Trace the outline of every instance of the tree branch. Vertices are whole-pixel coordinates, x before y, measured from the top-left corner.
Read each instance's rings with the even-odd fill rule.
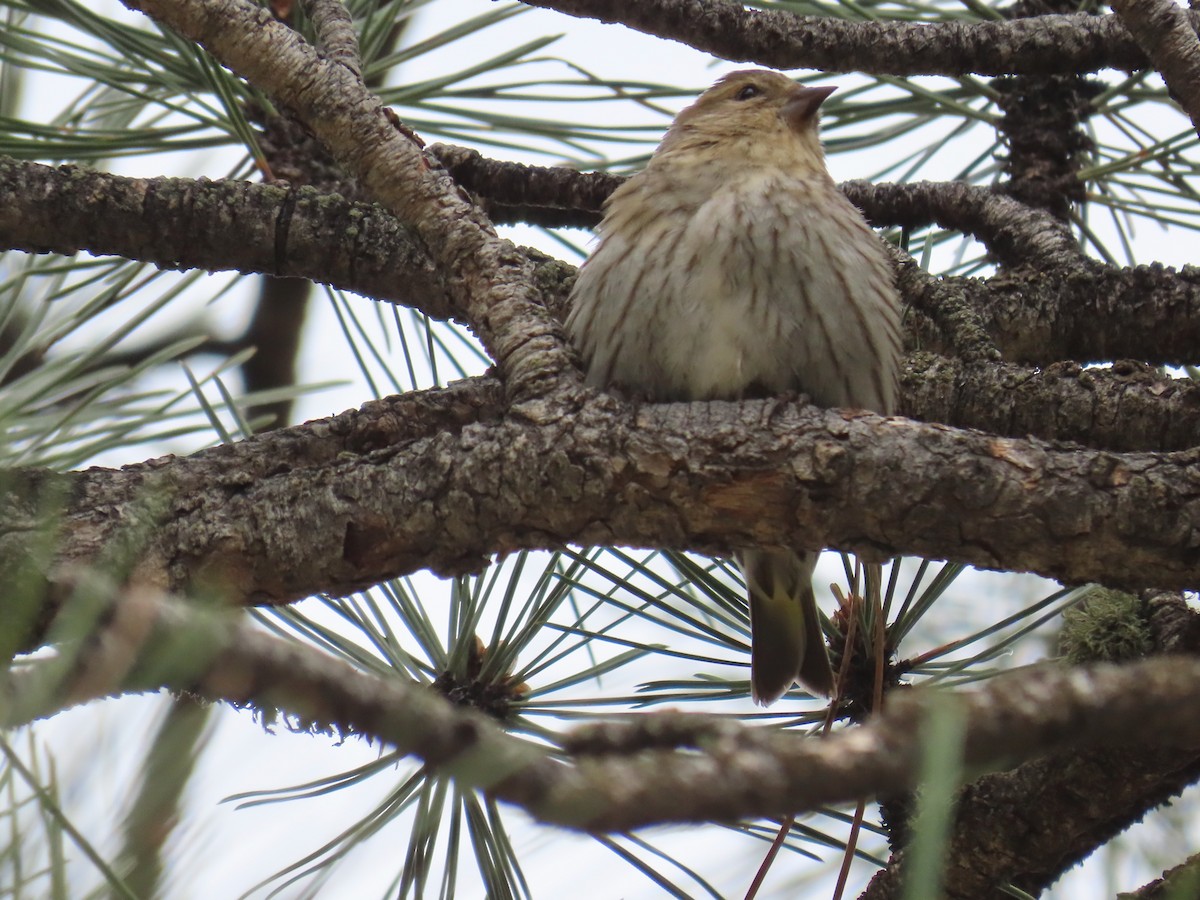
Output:
[[[607,172],[584,172],[564,166],[549,167],[528,165],[484,157],[477,149],[434,143],[426,151],[444,166],[454,180],[480,199],[495,222],[510,224],[521,222],[559,227],[592,228],[599,222],[604,201],[628,176]]]
[[[1172,95],[1180,104],[1191,120],[1194,128],[1200,133],[1200,49],[1195,28],[1186,10],[1170,0],[1113,0],[1112,7],[1162,76]]]
[[[361,55],[352,17],[340,0],[305,0],[303,6],[316,34],[317,49],[325,58],[343,65],[358,78],[362,77]]]
[[[269,11],[246,0],[125,0],[126,6],[143,11],[184,36],[204,46],[216,58],[297,115],[327,147],[337,162],[358,179],[367,191],[416,231],[439,271],[447,274],[448,293],[502,370],[513,399],[533,397],[575,372],[559,324],[539,302],[527,260],[511,243],[498,239],[485,215],[459,195],[452,181],[429,166],[415,143],[353,72],[340,64],[324,60],[290,28],[274,19]]]
[[[1156,879],[1136,890],[1128,893],[1124,892],[1117,894],[1117,900],[1168,900],[1193,893],[1200,884],[1200,854],[1193,854],[1184,862],[1163,873],[1161,878]]]
[[[1029,761],[1014,771],[985,776],[962,789],[953,834],[945,852],[947,867],[942,895],[959,900],[1002,896],[998,889],[1008,882],[1037,897],[1068,869],[1158,806],[1177,796],[1200,777],[1200,753],[1195,747],[1086,750]],[[905,852],[894,855],[886,868],[875,875],[859,900],[897,900],[904,896]],[[1097,785],[1104,785],[1103,796],[1097,796]]]
[[[999,22],[867,22],[750,9],[732,0],[528,0],[528,5],[556,10],[573,16],[621,24],[644,33],[679,42],[728,60],[751,62],[780,69],[809,68],[833,72],[856,72],[897,76],[944,75],[1076,74],[1114,68],[1131,72],[1147,65],[1145,55],[1115,16],[1053,15]]]
[[[1200,341],[1200,268],[1188,265],[1179,271],[1157,264],[1118,269],[1087,259],[1067,270],[1045,272],[1035,267],[1006,270],[988,279],[934,277],[913,266],[900,271],[898,284],[906,304],[918,312],[936,308],[948,298],[973,310],[974,320],[1010,363],[1044,365],[1070,359],[1081,363],[1133,359],[1161,365],[1193,364]],[[922,348],[954,356],[956,348],[948,343],[934,321],[909,314],[905,322],[910,341]]]
[[[133,179],[71,166],[53,168],[0,156],[0,191],[6,199],[0,206],[0,242],[5,248],[70,255],[80,250],[154,263],[161,268],[251,272],[286,277],[299,277],[376,297],[406,303],[442,320],[461,313],[445,282],[415,232],[378,206],[351,202],[336,194],[323,194],[312,188],[179,178]]]
[[[61,567],[92,562],[143,517],[147,494],[184,497],[197,491],[195,505],[178,514],[164,510],[145,527],[163,538],[159,547],[138,547],[140,578],[177,588],[205,582],[221,573],[217,589],[245,603],[285,602],[320,590],[343,593],[396,574],[431,565],[451,570],[478,565],[482,556],[520,546],[556,546],[567,540],[667,545],[673,540],[725,551],[742,534],[760,534],[754,496],[780,478],[798,491],[825,491],[817,484],[795,484],[785,454],[823,452],[809,444],[815,431],[793,432],[777,423],[778,447],[761,422],[781,413],[779,403],[722,406],[707,417],[703,407],[645,407],[634,424],[627,410],[598,397],[582,442],[565,421],[554,420],[545,434],[526,419],[506,420],[499,381],[482,378],[369,403],[360,410],[202,452],[189,459],[156,461],[117,472],[98,470],[66,476],[11,472],[7,519],[0,531],[0,547],[13,565],[28,559],[39,534],[36,523],[57,496],[77,495],[63,522]],[[909,358],[905,409],[957,424],[1020,435],[1040,427],[1049,437],[1128,447],[1140,442],[1187,446],[1194,431],[1194,386],[1130,364],[1113,371],[1082,370],[1069,364],[1042,373],[1002,364],[974,366],[919,354]],[[691,517],[709,525],[689,537],[678,532],[666,472],[686,483],[690,468],[707,465],[683,452],[681,441],[721,454],[721,446],[743,446],[746,458],[719,461],[707,477],[720,483],[725,469],[745,483],[717,489],[747,495],[738,501],[738,519],[714,523],[703,484],[694,485]],[[574,455],[609,454],[587,462],[589,478],[599,484],[630,476],[625,454],[639,455],[658,498],[641,495],[636,484],[624,484],[625,492],[645,504],[645,523],[616,537],[604,520],[615,513],[594,495],[578,508],[568,491],[578,489]],[[942,485],[946,492],[1024,490],[977,483],[972,469],[981,443],[964,441],[963,486]],[[482,480],[447,481],[444,470],[490,463],[513,469],[503,488],[491,472]],[[915,503],[898,483],[887,529],[901,530]],[[546,506],[555,527],[525,519],[537,532],[519,538],[525,502]],[[887,469],[918,464],[905,443],[896,443],[889,461],[880,459],[878,477],[888,482]],[[450,501],[460,520],[444,513],[439,527],[420,533],[433,505]],[[1089,450],[1078,466],[1111,466],[1116,458]],[[489,532],[467,551],[462,542],[477,520]],[[789,540],[789,515],[763,540]],[[418,483],[433,478],[426,497],[412,496],[409,475]],[[476,507],[462,496],[483,486],[491,493]],[[357,484],[353,492],[376,496],[364,506],[347,494],[343,482]],[[825,518],[815,506],[798,523],[805,529]],[[956,534],[943,553],[965,554],[964,537]],[[390,510],[384,491],[398,491],[409,499]],[[988,529],[986,505],[969,520],[980,530]],[[997,440],[997,445],[1024,455],[1032,445]],[[879,432],[885,450],[899,435],[889,428]],[[1122,576],[1127,584],[1146,576],[1135,567]],[[938,466],[928,476],[944,482],[948,466]],[[36,646],[43,632],[34,628],[25,646]],[[561,489],[552,482],[554,471],[569,476]],[[504,442],[515,441],[523,452],[508,454]],[[560,467],[539,478],[549,460]],[[1072,451],[1060,450],[1055,458],[1068,461]],[[984,442],[986,462],[997,451]],[[291,570],[297,551],[305,563]],[[1088,487],[1099,503],[1105,492]],[[596,440],[610,432],[613,443]]]
[[[946,875],[943,887],[947,897],[967,899],[998,896],[998,887],[1008,882],[1035,896],[1102,844],[1142,819],[1149,811],[1176,796],[1200,777],[1200,745],[1178,747],[1078,749],[1030,760],[1012,770],[983,776],[965,787],[958,798],[955,823],[946,852]],[[1144,601],[1156,654],[1200,653],[1200,618],[1178,594],[1149,592]],[[873,878],[861,900],[882,900],[903,897],[905,853],[901,851]],[[1105,784],[1105,791],[1096,792],[1096,784]]]
[[[1051,267],[1066,266],[1083,258],[1078,243],[1063,224],[1041,210],[1027,206],[994,189],[957,182],[920,182],[901,184],[877,184],[858,180],[841,183],[841,191],[859,208],[874,226],[914,228],[935,224],[977,237],[997,259],[1012,266],[1023,263]],[[563,214],[554,225],[592,227],[598,223],[604,201],[627,177],[609,172],[582,172],[566,167],[541,167],[490,159],[473,149],[437,144],[427,149],[463,187],[477,195],[505,222],[528,221],[527,214],[540,216],[551,211]]]
[[[1035,436],[1043,440],[1075,442],[1116,451],[1169,451],[1190,449],[1200,441],[1200,384],[1189,378],[1175,379],[1161,374],[1157,368],[1125,360],[1108,369],[1086,369],[1074,362],[1057,363],[1040,370],[999,362],[972,364],[919,351],[908,356],[902,377],[903,395],[901,413],[916,418],[1013,437]]]
[[[959,182],[917,182],[902,184],[875,184],[864,181],[850,181],[839,185],[843,192],[875,225],[911,228],[935,225],[976,237],[1000,263],[1010,266],[1027,265],[1047,269],[1067,268],[1083,260],[1082,251],[1069,229],[1042,210],[1019,202],[992,188],[974,186]]]
[[[280,709],[305,727],[382,740],[460,783],[521,806],[543,822],[594,831],[621,831],[666,822],[728,821],[748,817],[786,815],[826,804],[912,789],[921,759],[921,728],[934,705],[949,706],[965,720],[964,763],[977,771],[1069,747],[1194,746],[1200,739],[1200,718],[1178,714],[1200,702],[1200,663],[1189,659],[1158,660],[1131,665],[1068,669],[1049,665],[994,679],[975,692],[958,694],[921,690],[894,695],[884,713],[863,726],[818,739],[713,717],[665,712],[575,730],[563,743],[574,760],[564,765],[544,748],[504,733],[496,723],[473,710],[456,707],[432,690],[401,677],[381,679],[308,647],[266,635],[237,617],[175,602],[142,588],[122,593],[93,582],[86,589],[97,599],[110,594],[115,602],[99,637],[81,645],[79,656],[46,660],[7,675],[0,684],[0,718],[10,726],[101,696],[167,687],[262,710]]]
[[[996,93],[996,103],[1003,112],[996,125],[1009,152],[1000,156],[999,161],[1005,177],[999,186],[1031,209],[1043,209],[1065,223],[1070,219],[1073,208],[1086,199],[1085,185],[1078,177],[1079,171],[1093,155],[1094,142],[1085,122],[1096,112],[1092,100],[1102,89],[1101,84],[1079,72],[1059,73],[1015,73],[994,79],[990,85]],[[1028,18],[1041,23],[1048,13],[1070,13],[1082,7],[1070,0],[1020,0],[1004,12],[1015,21]],[[1092,4],[1081,8],[1093,11],[1099,4]]]
[[[496,409],[464,387],[370,404],[365,410],[177,459],[58,475],[15,469],[4,480],[9,517],[0,526],[0,560],[18,568],[39,557],[49,529],[58,536],[51,584],[123,547],[135,580],[172,592],[215,591],[234,603],[285,603],[319,591],[342,595],[422,567],[445,573],[477,571],[491,555],[569,543],[684,548],[713,552],[764,544],[947,558],[982,567],[1034,572],[1072,584],[1088,581],[1139,588],[1152,580],[1164,588],[1189,588],[1200,582],[1200,450],[1162,455],[1073,449],[778,400],[629,407],[605,395],[581,393],[570,408],[532,406],[486,422]]]
[[[624,829],[665,821],[726,821],[749,815],[782,816],[828,803],[911,790],[920,754],[922,725],[935,703],[949,704],[965,718],[964,764],[975,771],[1034,757],[1057,749],[1097,747],[1194,747],[1200,740],[1200,724],[1190,722],[1181,728],[1176,722],[1184,697],[1200,696],[1200,684],[1188,680],[1200,674],[1200,661],[1173,658],[1129,665],[1072,669],[1046,665],[993,679],[977,692],[951,694],[920,690],[893,694],[882,715],[826,739],[799,739],[785,731],[751,729],[699,715],[651,713],[631,723],[602,724],[577,730],[564,741],[576,756],[598,754],[594,760],[580,759],[579,775],[620,786],[620,809],[596,810],[585,826],[593,830]],[[536,791],[535,815],[547,796],[560,808],[574,795],[582,805],[582,787],[563,785]],[[691,753],[667,752],[665,746],[690,748]]]

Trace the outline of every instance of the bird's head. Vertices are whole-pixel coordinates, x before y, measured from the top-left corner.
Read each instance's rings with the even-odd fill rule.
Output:
[[[699,97],[696,102],[679,113],[655,155],[667,156],[686,151],[690,156],[714,154],[751,164],[755,163],[776,164],[787,168],[808,167],[824,172],[824,158],[818,135],[819,107],[836,88],[804,86],[777,72],[768,70],[740,70],[725,76]]]

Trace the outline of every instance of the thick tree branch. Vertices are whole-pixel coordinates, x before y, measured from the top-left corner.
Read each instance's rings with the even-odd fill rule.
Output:
[[[9,673],[0,683],[0,719],[7,727],[51,715],[63,708],[107,696],[170,689],[239,705],[251,705],[259,712],[279,710],[309,727],[382,740],[476,787],[486,788],[515,769],[556,766],[542,747],[506,735],[484,715],[452,705],[440,694],[407,678],[381,679],[306,645],[269,636],[242,617],[201,605],[184,603],[140,587],[123,591],[93,574],[77,579],[75,603],[109,604],[102,628],[62,656]]]
[[[1195,28],[1186,9],[1169,0],[1113,0],[1112,7],[1162,76],[1173,96],[1180,104],[1191,120],[1194,128],[1200,133],[1200,49]]]
[[[908,356],[902,377],[903,393],[901,413],[919,419],[978,429],[1010,437],[1036,436],[1051,441],[1070,441],[1111,450],[1174,451],[1200,445],[1200,384],[1188,378],[1176,379],[1162,375],[1158,369],[1125,360],[1107,369],[1087,369],[1074,362],[1057,363],[1040,370],[1004,363],[968,364],[958,360],[920,352]]]
[[[582,393],[573,409],[531,406],[489,422],[487,407],[465,389],[372,404],[363,411],[177,459],[55,476],[17,469],[5,478],[8,518],[0,526],[0,559],[15,567],[38,557],[46,527],[58,532],[51,584],[122,549],[135,564],[131,578],[175,593],[214,589],[235,603],[285,603],[319,591],[342,594],[424,567],[445,573],[477,570],[491,554],[571,543],[686,548],[715,553],[762,543],[948,558],[987,568],[1034,572],[1069,583],[1097,580],[1113,586],[1191,588],[1200,583],[1200,450],[1161,455],[1060,448],[933,425],[774,401],[628,407],[607,396]],[[400,411],[414,409],[426,417],[417,428]]]
[[[1066,270],[1044,272],[1035,267],[1005,270],[986,280],[953,277],[935,278],[913,266],[900,271],[899,285],[906,304],[920,313],[952,300],[955,306],[969,305],[975,320],[1009,362],[1042,365],[1071,359],[1082,363],[1130,359],[1165,365],[1194,364],[1200,340],[1200,268],[1187,266],[1178,271],[1157,264],[1118,269],[1088,259]],[[905,319],[909,338],[919,347],[954,356],[955,350],[932,321],[910,315]]]
[[[581,441],[565,421],[552,420],[545,435],[526,420],[504,421],[501,385],[489,377],[367,404],[360,410],[200,453],[189,460],[165,460],[117,472],[96,471],[42,481],[26,472],[15,479],[29,484],[24,518],[10,509],[0,544],[15,560],[27,559],[39,497],[81,491],[66,522],[64,562],[88,562],[142,514],[138,505],[151,485],[179,497],[196,492],[191,510],[150,525],[163,536],[163,545],[146,550],[140,577],[177,588],[205,580],[224,566],[239,579],[219,586],[244,602],[282,602],[320,590],[342,592],[428,564],[451,570],[475,564],[467,560],[519,546],[556,546],[564,540],[618,540],[600,520],[614,513],[594,494],[570,516],[581,470],[596,484],[631,477],[624,455],[639,454],[658,495],[644,511],[645,524],[618,539],[631,543],[665,544],[677,540],[725,550],[732,542],[701,508],[689,514],[714,529],[686,538],[663,506],[666,471],[686,482],[695,462],[680,442],[720,452],[720,446],[744,447],[747,457],[716,465],[709,477],[719,482],[725,469],[746,483],[717,489],[748,492],[732,525],[755,533],[754,494],[778,479],[792,481],[784,454],[815,452],[805,444],[812,434],[775,430],[783,445],[761,430],[774,405],[723,406],[707,419],[703,408],[643,407],[640,423],[652,429],[642,437],[623,409],[598,400]],[[1170,449],[1196,444],[1195,386],[1131,364],[1101,372],[1064,364],[1042,373],[998,363],[979,367],[919,354],[909,358],[904,404],[910,412],[1017,437],[1039,429],[1048,437],[1124,449]],[[888,468],[924,464],[899,441],[878,467],[893,502],[891,528],[902,529],[904,517],[918,502],[902,484],[887,486]],[[538,533],[518,538],[525,502],[547,506],[555,527],[525,519]],[[962,461],[963,486],[946,492],[1012,490],[974,481],[974,458]],[[468,552],[463,543],[476,520],[489,532]],[[365,495],[375,497],[365,505],[347,495],[343,480]],[[410,477],[418,485],[432,477],[425,499],[411,494]],[[955,534],[944,553],[965,553],[962,536]],[[987,506],[975,511],[974,526],[987,531]],[[443,470],[465,467],[470,476],[450,481]],[[1081,469],[1112,457],[1089,451]],[[578,470],[572,456],[603,453]],[[944,479],[951,466],[939,465],[928,471],[931,479]],[[961,438],[964,452],[978,456],[980,443]],[[409,496],[392,509],[384,490]],[[510,471],[503,488],[488,464]],[[705,504],[705,489],[698,482],[691,503]],[[625,493],[645,503],[636,484],[624,484]],[[786,540],[787,518],[768,540]],[[428,507],[449,502],[454,509],[435,516]],[[1131,585],[1145,575],[1136,569],[1122,577]],[[819,508],[810,509],[805,522],[824,520]],[[465,495],[486,488],[487,496],[476,503]],[[893,429],[883,429],[879,440],[899,440]],[[422,534],[427,518],[442,523]],[[1071,450],[1060,450],[1055,459],[1070,460]],[[566,477],[561,487],[552,482],[557,471]],[[305,564],[289,570],[297,552]],[[986,461],[995,452],[984,442]],[[506,440],[523,449],[510,453]]]
[[[81,250],[154,263],[162,268],[244,272],[303,278],[376,297],[403,302],[442,320],[460,312],[436,266],[414,232],[380,207],[303,187],[173,178],[133,179],[70,166],[54,168],[0,156],[0,243],[4,248],[69,255]]]
[[[925,23],[852,21],[830,17],[802,16],[788,12],[752,10],[733,0],[526,0],[528,5],[556,10],[574,16],[621,24],[638,31],[679,42],[728,60],[752,62],[781,69],[810,68],[828,71],[905,76],[928,74],[955,76],[972,73],[985,75],[1083,73],[1109,68],[1133,71],[1146,66],[1146,57],[1115,16],[1056,15],[999,22],[947,22]]]
[[[337,162],[358,179],[367,191],[417,232],[439,271],[446,274],[447,291],[503,371],[513,399],[532,398],[574,371],[559,324],[539,302],[527,260],[513,245],[497,238],[485,216],[458,193],[452,182],[429,166],[418,147],[354,73],[342,65],[324,60],[290,28],[274,19],[269,11],[246,0],[125,0],[127,6],[147,13],[166,26],[206,47],[216,58],[297,115],[327,147]]]
[[[754,816],[780,816],[826,804],[912,789],[920,761],[922,725],[936,704],[964,718],[963,762],[977,771],[1065,748],[1108,747],[1194,747],[1200,740],[1200,718],[1178,714],[1200,702],[1200,662],[1180,659],[1072,670],[1048,665],[993,680],[977,691],[955,695],[923,689],[894,696],[881,717],[822,740],[700,715],[657,713],[577,730],[563,742],[573,759],[565,765],[543,748],[507,734],[485,716],[452,705],[434,691],[402,678],[380,679],[305,646],[273,638],[232,617],[167,600],[153,592],[139,589],[117,595],[100,636],[82,645],[78,656],[47,661],[10,675],[0,685],[0,716],[6,725],[23,723],[68,705],[111,694],[171,688],[261,709],[279,709],[307,727],[379,739],[472,787],[521,806],[543,822],[596,831],[621,831],[663,822],[725,821]],[[94,597],[113,592],[92,581],[85,589]]]

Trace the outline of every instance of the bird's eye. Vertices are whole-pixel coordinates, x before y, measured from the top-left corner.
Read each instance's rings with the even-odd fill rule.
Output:
[[[736,101],[741,102],[749,100],[762,94],[762,90],[757,85],[749,84],[739,90],[735,96]]]

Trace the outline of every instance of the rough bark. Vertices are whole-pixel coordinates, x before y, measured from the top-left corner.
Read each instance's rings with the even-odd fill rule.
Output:
[[[450,179],[427,164],[411,131],[395,120],[353,71],[323,58],[290,28],[273,18],[268,10],[240,0],[129,0],[125,3],[205,47],[213,56],[268,94],[308,126],[346,171],[356,178],[370,195],[413,228],[444,277],[449,295],[506,377],[506,388],[514,398],[538,395],[550,383],[573,371],[558,322],[548,315],[536,292],[527,258],[508,242],[497,238],[487,217],[458,191]]]
[[[750,62],[782,69],[811,68],[834,72],[860,72],[901,76],[941,74],[955,76],[971,73],[982,75],[1084,73],[1111,67],[1131,71],[1146,66],[1146,57],[1116,16],[1052,15],[1001,22],[950,22],[928,23],[846,21],[835,17],[803,16],[788,12],[753,10],[730,0],[532,0],[529,5],[557,10],[570,15],[624,25],[638,31],[686,44],[725,59]]]
[[[1191,119],[1194,128],[1200,130],[1200,44],[1197,40],[1196,29],[1186,10],[1170,0],[1115,0],[1112,6],[1134,38],[1146,53],[1152,65],[1161,73],[1173,96]]]
[[[416,233],[380,207],[305,187],[177,178],[131,179],[74,166],[52,167],[0,157],[0,189],[6,201],[0,205],[0,246],[37,253],[113,255],[148,262],[165,269],[227,271],[302,278],[379,298],[414,304],[438,318],[449,318],[457,311],[444,280]]]
[[[926,421],[940,422],[1017,438],[1031,435],[1050,441],[1070,441],[1111,450],[1184,450],[1200,444],[1200,385],[1188,378],[1171,378],[1154,367],[1126,360],[1105,368],[1086,368],[1074,362],[1055,363],[1042,369],[999,362],[972,365],[953,359],[920,352],[908,356],[903,376],[903,414]]]
[[[307,646],[274,638],[227,614],[170,600],[143,588],[123,592],[93,580],[89,592],[113,603],[100,635],[67,660],[0,678],[0,711],[5,725],[19,724],[69,705],[116,693],[174,687],[207,698],[286,714],[292,726],[381,740],[462,784],[518,805],[543,822],[592,831],[621,831],[668,822],[730,821],[750,816],[779,816],[867,796],[911,790],[920,767],[922,728],[934,709],[962,718],[964,764],[977,772],[1067,748],[1189,748],[1200,744],[1200,718],[1177,714],[1200,701],[1200,663],[1186,658],[1074,669],[1048,665],[990,681],[978,690],[956,694],[919,690],[897,695],[878,718],[822,739],[775,729],[753,728],[726,718],[668,712],[579,728],[563,737],[565,759],[534,743],[508,734],[488,716],[452,705],[426,687],[400,678],[382,679]]]
[[[945,855],[947,866],[944,885],[947,898],[1003,897],[1001,886],[1009,882],[1035,897],[1100,846],[1144,818],[1152,809],[1174,798],[1200,778],[1200,743],[1185,746],[1129,749],[1075,749],[1030,760],[1007,771],[985,775],[964,786],[958,798],[954,827]],[[1193,658],[1200,654],[1200,618],[1178,594],[1148,591],[1142,599],[1155,655]],[[862,896],[863,900],[882,900],[903,895],[904,852],[900,850],[874,878]]]
[[[1151,579],[1167,589],[1200,585],[1200,450],[1159,454],[1074,449],[784,401],[626,406],[606,396],[581,393],[574,403],[530,403],[487,421],[492,409],[464,389],[380,401],[356,412],[177,459],[60,475],[14,470],[5,481],[7,503],[27,514],[10,516],[0,534],[0,559],[25,560],[41,537],[36,512],[64,496],[68,500],[43,526],[57,533],[56,572],[69,572],[119,553],[133,554],[132,579],[169,592],[217,590],[234,603],[285,603],[318,591],[343,594],[425,566],[443,574],[478,570],[492,554],[572,543],[685,548],[718,553],[759,544],[850,549],[877,556],[903,553],[960,560],[981,567],[1032,571],[1070,583],[1093,581],[1138,588]],[[418,432],[412,410],[438,427]]]

